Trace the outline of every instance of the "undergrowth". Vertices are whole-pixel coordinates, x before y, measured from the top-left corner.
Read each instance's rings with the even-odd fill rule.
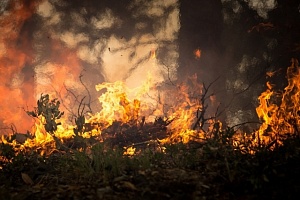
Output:
[[[76,120],[78,128],[72,142],[63,142],[54,137],[54,143],[65,148],[59,148],[47,154],[42,154],[38,148],[34,147],[21,150],[17,150],[13,137],[0,144],[0,196],[2,188],[16,187],[24,185],[35,187],[49,186],[57,184],[96,185],[110,185],[117,180],[123,180],[123,177],[134,177],[142,174],[151,176],[161,169],[178,169],[196,172],[206,179],[198,181],[211,193],[221,193],[233,196],[255,193],[262,193],[278,183],[283,182],[287,184],[289,179],[296,180],[300,175],[300,137],[296,134],[286,134],[285,138],[266,143],[255,143],[251,142],[251,135],[243,140],[236,140],[234,136],[236,134],[233,128],[227,128],[223,130],[218,129],[201,142],[162,144],[158,142],[156,146],[152,146],[146,143],[137,149],[135,154],[130,156],[124,154],[124,147],[110,141],[98,142],[95,138],[83,138],[79,133],[83,130],[82,123]],[[58,125],[57,121],[63,113],[59,111],[59,101],[49,101],[48,96],[43,96],[34,112],[28,112],[34,117],[44,116],[46,120],[45,128],[55,137],[53,133]],[[137,190],[131,183],[125,182],[130,189]],[[48,122],[52,126],[47,126]],[[253,132],[252,137],[256,137]]]
[[[97,183],[99,182],[109,184],[118,177],[125,176],[133,176],[143,172],[148,172],[152,170],[177,168],[187,170],[193,170],[205,175],[208,181],[206,184],[213,188],[219,188],[219,191],[230,191],[233,195],[244,194],[255,192],[262,192],[271,185],[291,175],[291,170],[300,170],[299,165],[294,165],[300,163],[300,142],[299,137],[292,135],[288,136],[282,143],[284,144],[271,149],[266,146],[256,147],[252,153],[245,153],[227,141],[222,140],[222,134],[217,137],[210,138],[202,143],[192,143],[185,144],[181,143],[164,145],[164,151],[158,151],[149,147],[141,150],[135,156],[124,156],[122,147],[112,147],[103,143],[98,143],[89,148],[83,149],[74,149],[68,153],[59,151],[48,156],[42,156],[34,150],[21,152],[17,152],[8,144],[0,143],[1,161],[0,180],[2,186],[13,187],[25,184],[29,185],[62,183],[69,184]],[[24,173],[29,180],[24,179]]]

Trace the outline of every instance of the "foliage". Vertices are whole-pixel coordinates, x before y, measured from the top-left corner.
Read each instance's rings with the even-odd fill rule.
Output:
[[[38,118],[42,116],[45,120],[45,122],[44,126],[46,131],[53,134],[57,129],[57,126],[61,124],[62,123],[56,121],[61,118],[64,113],[59,110],[60,103],[61,102],[56,99],[54,99],[50,100],[49,94],[44,94],[46,95],[41,94],[41,96],[39,100],[37,102],[37,107],[34,108],[34,111],[27,111],[27,114],[33,117]]]
[[[83,113],[85,108],[85,104],[83,104],[83,102],[84,98],[82,98],[78,107],[77,116],[76,115],[75,120],[76,128],[74,128],[74,132],[75,136],[79,136],[79,133],[82,133],[84,129],[85,121],[85,117]],[[80,112],[80,110],[81,106],[82,108]]]

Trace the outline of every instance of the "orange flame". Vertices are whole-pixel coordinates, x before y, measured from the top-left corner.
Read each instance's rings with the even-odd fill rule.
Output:
[[[194,49],[194,54],[196,59],[200,59],[201,55],[201,51],[202,52],[199,48],[195,50]]]
[[[299,129],[300,118],[299,114],[300,110],[300,74],[298,62],[296,59],[292,59],[292,63],[290,67],[288,67],[287,72],[288,85],[284,89],[283,94],[278,94],[272,91],[272,87],[270,83],[267,83],[267,90],[260,95],[259,100],[260,104],[256,110],[259,118],[263,119],[263,123],[258,131],[260,136],[266,141],[273,140],[279,135],[298,133]]]
[[[156,49],[152,49],[150,52],[150,59],[155,59],[156,57]]]
[[[126,151],[123,153],[123,155],[132,156],[135,154],[136,148],[132,147],[125,148]]]

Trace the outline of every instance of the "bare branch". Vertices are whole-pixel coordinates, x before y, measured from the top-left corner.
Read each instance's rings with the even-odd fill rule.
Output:
[[[88,102],[89,103],[84,104],[89,108],[89,112],[93,113],[92,112],[91,105],[91,95],[87,87],[84,83],[82,79],[83,75],[81,71],[79,78],[79,79],[81,83],[85,89],[88,95],[88,99],[89,97]],[[81,104],[82,102],[84,98],[81,100]],[[81,70],[84,71],[86,70]]]
[[[165,63],[161,61],[161,62],[163,65],[163,67],[164,65],[167,70],[168,78],[168,79],[170,83],[174,86],[176,86],[176,84],[174,84],[170,77],[170,69]]]

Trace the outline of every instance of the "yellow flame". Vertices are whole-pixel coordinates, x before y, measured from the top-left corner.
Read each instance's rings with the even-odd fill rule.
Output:
[[[148,92],[150,88],[150,81],[147,81],[143,86],[136,88],[131,89],[126,86],[124,82],[120,81],[116,81],[118,82],[110,83],[106,82],[101,84],[96,85],[96,91],[104,91],[98,99],[102,107],[101,111],[91,116],[88,120],[88,122],[94,122],[101,123],[106,127],[110,125],[115,121],[120,121],[126,123],[130,121],[134,121],[138,120],[141,112],[148,109],[147,104],[141,104],[141,100],[142,96]]]
[[[101,110],[85,119],[87,123],[102,124],[91,129],[86,132],[80,133],[83,137],[87,137],[101,135],[102,131],[116,121],[133,125],[132,122],[137,122],[153,115],[161,118],[164,125],[168,127],[168,137],[160,140],[163,143],[175,143],[180,142],[187,143],[192,140],[196,141],[200,141],[211,135],[222,131],[222,123],[213,117],[208,118],[205,130],[203,122],[197,120],[199,114],[206,111],[202,104],[201,100],[204,88],[202,84],[198,83],[197,76],[195,75],[189,78],[189,85],[185,84],[175,85],[169,88],[165,89],[158,95],[158,99],[153,101],[153,97],[149,97],[149,91],[154,88],[150,76],[143,86],[131,89],[127,87],[125,83],[121,81],[110,83],[104,83],[96,85],[96,90],[103,92],[98,99],[101,104]],[[273,91],[273,85],[269,82],[266,83],[267,88],[258,98],[260,104],[256,109],[258,117],[262,120],[262,124],[257,132],[257,137],[252,138],[253,144],[257,143],[259,139],[266,142],[273,141],[277,134],[295,133],[299,131],[300,117],[300,72],[297,60],[293,59],[291,65],[287,70],[287,76],[288,84],[280,94]],[[19,149],[30,147],[38,147],[55,149],[55,142],[52,135],[47,132],[44,126],[46,122],[45,117],[39,117],[33,129],[34,137],[28,139],[21,145],[14,140],[10,143],[14,148]],[[75,125],[69,125],[63,118],[58,121],[62,124],[57,126],[57,130],[52,134],[63,142],[64,139],[73,137]],[[233,137],[236,146],[240,140],[248,139],[252,139],[244,133],[240,132]],[[123,155],[132,155],[136,154],[136,149],[132,147],[127,147]],[[211,95],[208,99],[214,104],[216,104],[216,97]],[[8,143],[8,140],[2,135],[1,142]],[[199,122],[198,126],[194,125]]]
[[[150,52],[150,59],[156,59],[156,49],[152,49]]]
[[[123,155],[132,156],[136,153],[135,152],[136,148],[135,148],[131,146],[132,147],[125,148],[126,151],[123,153]]]
[[[268,141],[276,136],[276,134],[282,134],[293,133],[298,132],[299,128],[298,125],[300,121],[300,114],[299,116],[300,108],[300,77],[298,61],[292,58],[292,64],[287,70],[287,75],[288,85],[284,89],[282,94],[275,93],[272,89],[273,88],[271,84],[267,82],[267,90],[260,95],[259,100],[260,104],[256,109],[258,116],[263,122],[258,132],[263,139]],[[268,136],[270,137],[263,137]]]

